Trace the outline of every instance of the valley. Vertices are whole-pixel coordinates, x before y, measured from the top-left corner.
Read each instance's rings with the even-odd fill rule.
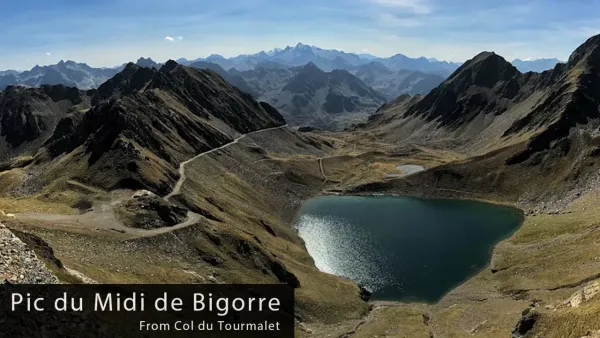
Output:
[[[221,69],[186,66],[171,60],[154,68],[130,63],[96,89],[79,89],[61,85],[46,85],[39,88],[8,87],[0,93],[0,206],[2,223],[31,248],[61,282],[138,283],[287,283],[296,289],[296,332],[298,337],[508,337],[580,337],[600,328],[598,299],[600,258],[597,204],[600,200],[598,145],[600,60],[600,36],[594,36],[574,51],[568,61],[542,73],[522,73],[496,53],[484,52],[459,66],[429,92],[402,94],[390,102],[349,70],[322,70],[315,64],[304,64],[270,73],[270,87],[252,85],[258,75],[242,69],[225,76]],[[409,302],[369,301],[365,291],[352,280],[319,271],[309,246],[292,226],[304,202],[321,195],[348,195],[358,199],[373,195],[396,195],[442,199],[483,201],[524,210],[522,225],[511,235],[517,224],[493,238],[506,238],[494,247],[489,265],[486,258],[474,264],[468,280],[458,286],[464,275],[435,297]],[[297,129],[294,125],[312,125],[323,111],[303,105],[298,114],[309,112],[315,116],[297,120],[281,106],[298,108],[295,102],[315,101],[352,121],[345,130]],[[285,82],[284,91],[295,94],[271,103],[261,102],[232,82],[241,80],[269,95]],[[354,121],[351,108],[364,106],[371,118]],[[360,94],[361,100],[346,99]]]

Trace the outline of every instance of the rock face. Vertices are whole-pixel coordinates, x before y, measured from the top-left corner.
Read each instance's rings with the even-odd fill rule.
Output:
[[[590,300],[599,294],[600,294],[600,281],[595,281],[585,286],[580,290],[575,293],[567,300],[566,305],[570,306],[575,308]]]
[[[161,64],[159,64],[154,61],[150,58],[146,58],[142,57],[138,59],[136,63],[137,66],[149,68],[158,70],[161,66]]]
[[[140,90],[150,81],[157,71],[153,68],[144,67],[131,63],[125,65],[125,69],[101,85],[94,94],[92,100],[92,104],[94,105],[105,99],[113,98],[117,98],[123,95],[132,94]]]
[[[52,272],[47,269],[43,262],[39,260],[34,252],[23,242],[1,223],[0,224],[0,284],[6,283],[19,284],[56,284],[59,282]]]
[[[283,117],[273,108],[266,104],[257,102],[249,95],[233,87],[213,71],[201,70],[182,66],[170,60],[158,72],[131,64],[100,88],[94,97],[96,104],[79,118],[67,115],[45,145],[45,153],[37,157],[38,163],[47,161],[65,153],[76,162],[85,161],[87,169],[78,178],[106,188],[127,187],[137,189],[144,188],[165,194],[173,182],[178,178],[177,169],[180,163],[198,153],[209,150],[231,141],[239,135],[260,129],[278,126],[285,124]]]
[[[33,155],[46,139],[52,134],[60,119],[70,112],[76,112],[81,109],[89,108],[91,92],[81,91],[77,89],[59,85],[53,86],[45,85],[40,88],[27,88],[10,86],[0,93],[0,161],[5,160],[10,157],[23,154]]]
[[[158,196],[151,194],[135,196],[120,207],[119,213],[123,219],[124,223],[132,227],[144,229],[153,229],[172,226],[183,222],[186,218],[187,210],[177,206],[171,205]]]
[[[527,337],[527,335],[534,326],[539,317],[539,313],[534,309],[529,308],[523,311],[522,316],[519,321],[512,333],[511,338],[522,338]]]
[[[517,94],[521,86],[519,79],[521,74],[512,65],[496,54],[484,52],[464,64],[441,85],[408,110],[407,115],[423,116],[428,120],[439,120],[443,126],[453,126],[470,122],[478,115],[498,112],[506,109],[510,102]]]

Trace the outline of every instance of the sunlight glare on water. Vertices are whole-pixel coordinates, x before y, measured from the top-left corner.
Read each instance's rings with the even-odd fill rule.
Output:
[[[390,286],[394,284],[393,276],[385,271],[389,271],[386,254],[376,249],[376,243],[372,236],[367,231],[359,230],[346,219],[329,216],[302,215],[297,224],[300,237],[304,239],[308,251],[315,261],[316,266],[320,271],[352,279],[373,293],[384,286]]]

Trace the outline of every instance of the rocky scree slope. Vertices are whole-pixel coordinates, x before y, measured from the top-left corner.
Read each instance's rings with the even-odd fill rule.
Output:
[[[0,284],[6,283],[19,284],[57,284],[58,280],[55,275],[51,272],[29,247],[0,222]]]

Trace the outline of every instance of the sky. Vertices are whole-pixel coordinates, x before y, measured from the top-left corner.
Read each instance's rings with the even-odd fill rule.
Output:
[[[34,66],[57,63],[60,59],[84,62],[96,67],[112,67],[145,56],[161,62],[182,57],[193,59],[216,53],[227,57],[301,43],[327,48],[386,57],[399,53],[412,57],[424,57],[463,62],[482,51],[493,51],[509,60],[516,59],[557,58],[565,61],[572,51],[589,37],[600,33],[600,0],[328,0],[30,0],[4,1],[0,13],[0,70],[10,69],[25,70]]]

